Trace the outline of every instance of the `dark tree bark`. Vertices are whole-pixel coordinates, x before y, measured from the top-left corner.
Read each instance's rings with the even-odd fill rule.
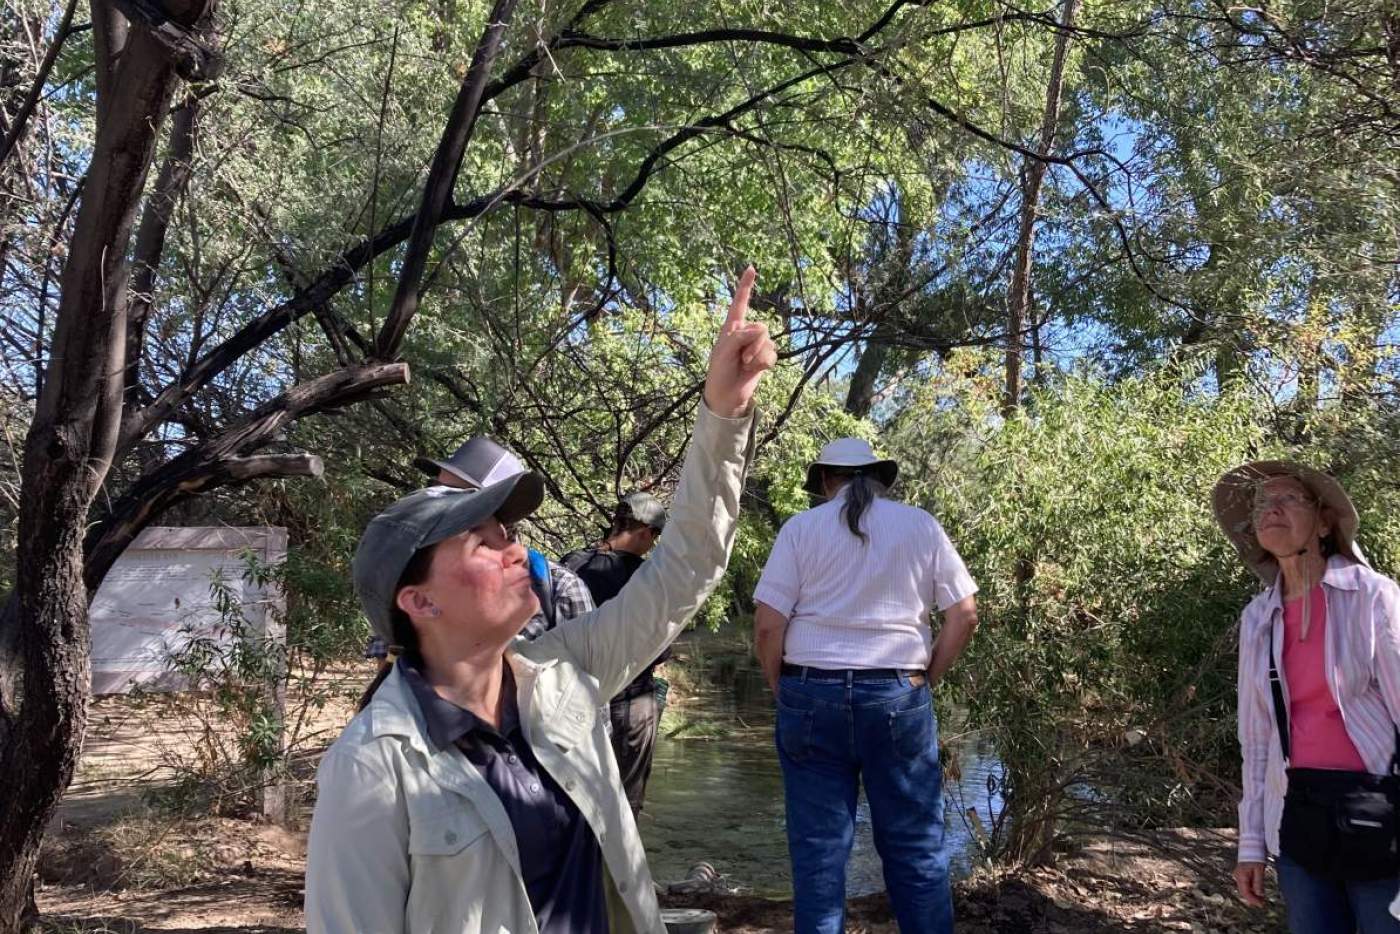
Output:
[[[293,421],[305,415],[354,403],[383,387],[408,383],[408,364],[392,363],[348,367],[292,387],[216,436],[142,476],[128,491],[116,499],[87,537],[86,588],[93,593],[122,552],[153,519],[178,502],[220,486],[234,485],[267,476],[320,475],[320,462],[303,455],[249,457]]]
[[[1021,374],[1026,313],[1029,308],[1035,227],[1039,206],[1040,192],[1048,164],[1044,159],[1027,159],[1023,174],[1022,199],[1016,257],[1007,304],[1007,348],[1005,358],[1005,390],[1003,410],[1008,416],[1019,407],[1021,398]],[[1061,20],[1062,29],[1057,38],[1056,49],[1046,93],[1046,102],[1038,149],[1039,156],[1049,156],[1053,150],[1060,111],[1063,82],[1063,68],[1070,34],[1080,0],[1066,0]]]
[[[488,18],[486,29],[476,49],[433,160],[411,234],[394,300],[376,343],[376,353],[382,359],[393,359],[418,305],[423,275],[435,233],[449,204],[462,159],[475,127],[493,65],[518,0],[497,0]]]
[[[872,334],[861,354],[850,383],[845,404],[846,411],[856,417],[863,418],[868,415],[873,405],[878,379],[889,354],[890,346]]]
[[[72,773],[84,734],[89,676],[89,636],[83,546],[89,506],[108,472],[120,422],[125,339],[127,252],[136,209],[154,153],[160,119],[167,110],[178,78],[170,58],[144,28],[131,29],[124,16],[104,0],[94,0],[93,11],[98,88],[95,146],[64,272],[50,362],[25,446],[18,533],[16,589],[5,605],[0,623],[0,933],[19,931],[29,900],[29,888],[42,834]]]
[[[139,405],[139,374],[149,316],[154,302],[155,281],[174,209],[190,178],[199,104],[199,97],[191,95],[175,114],[171,127],[169,148],[137,230],[134,249],[130,307],[127,315],[124,390],[126,406]]]

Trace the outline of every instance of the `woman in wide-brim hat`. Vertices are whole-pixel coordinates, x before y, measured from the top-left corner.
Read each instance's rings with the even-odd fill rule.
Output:
[[[1356,541],[1360,518],[1341,484],[1325,473],[1289,461],[1256,461],[1226,472],[1213,491],[1216,520],[1247,565],[1266,586],[1244,609],[1239,628],[1238,729],[1243,759],[1238,854],[1234,877],[1240,897],[1252,907],[1264,905],[1264,867],[1274,857],[1291,930],[1297,934],[1400,932],[1400,923],[1387,910],[1397,888],[1397,877],[1386,859],[1342,870],[1318,863],[1322,851],[1336,844],[1325,827],[1315,834],[1293,817],[1281,836],[1286,796],[1293,815],[1302,814],[1288,788],[1301,795],[1316,782],[1323,788],[1391,773],[1400,718],[1400,587],[1371,569]]]

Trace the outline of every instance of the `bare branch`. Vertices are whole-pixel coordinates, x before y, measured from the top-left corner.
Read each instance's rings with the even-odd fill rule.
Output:
[[[322,459],[315,455],[300,453],[279,455],[261,455],[227,459],[224,463],[230,482],[241,483],[268,477],[307,477],[319,479],[323,476],[325,468]]]
[[[50,73],[68,36],[72,33],[71,24],[78,0],[68,0],[54,37],[38,69],[28,94],[14,117],[10,127],[0,144],[0,167],[4,164],[24,133],[29,119],[42,95]]]
[[[496,0],[483,35],[479,42],[433,159],[403,261],[397,292],[375,344],[376,355],[381,359],[394,359],[418,305],[421,282],[436,230],[452,197],[452,192],[464,153],[475,128],[488,78],[518,0]]]
[[[1021,394],[1022,342],[1023,322],[1029,305],[1036,217],[1039,211],[1040,192],[1048,165],[1043,159],[1027,160],[1023,170],[1023,193],[1015,262],[1007,303],[1007,328],[1008,342],[1005,358],[1005,386],[1003,414],[1008,416],[1019,407]],[[1047,156],[1052,152],[1059,120],[1063,83],[1064,64],[1067,53],[1069,33],[1063,30],[1057,38],[1055,52],[1047,85],[1045,106],[1038,149],[1039,156]],[[1072,26],[1078,10],[1079,0],[1066,0],[1061,24],[1067,29]]]
[[[127,405],[132,406],[138,398],[140,365],[144,347],[147,320],[153,304],[155,281],[175,205],[190,178],[199,104],[199,98],[190,96],[176,112],[171,127],[168,151],[136,233],[132,264],[133,272],[130,303],[127,311],[125,392]]]
[[[233,466],[270,442],[289,424],[304,415],[350,404],[383,387],[409,383],[409,369],[406,363],[382,363],[345,368],[289,388],[216,436],[183,453],[143,476],[111,504],[104,516],[90,528],[85,545],[84,577],[90,593],[94,591],[119,555],[142,529],[174,503],[234,481]],[[258,464],[272,464],[260,461],[235,469],[256,470]]]

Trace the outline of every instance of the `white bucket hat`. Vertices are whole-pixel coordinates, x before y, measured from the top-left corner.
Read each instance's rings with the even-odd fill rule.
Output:
[[[809,465],[804,490],[818,496],[824,495],[820,467],[853,468],[871,467],[877,479],[887,487],[892,486],[898,476],[898,465],[894,460],[877,458],[868,442],[858,438],[841,438],[827,444],[821,451],[816,461]]]
[[[1259,545],[1253,526],[1253,506],[1255,493],[1260,484],[1277,477],[1291,477],[1302,483],[1321,505],[1331,513],[1332,523],[1330,538],[1337,552],[1365,566],[1370,566],[1355,540],[1359,526],[1359,516],[1353,504],[1339,483],[1326,473],[1289,461],[1268,460],[1248,463],[1226,472],[1216,484],[1212,496],[1214,513],[1217,521],[1244,561],[1266,585],[1273,585],[1278,573],[1278,565],[1274,557]]]

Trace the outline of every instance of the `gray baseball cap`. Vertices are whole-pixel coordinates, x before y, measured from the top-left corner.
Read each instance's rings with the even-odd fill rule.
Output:
[[[451,456],[444,460],[437,460],[424,457],[415,458],[414,464],[430,476],[436,477],[440,471],[445,471],[455,476],[472,488],[482,488],[514,475],[525,472],[525,467],[514,454],[491,438],[483,435],[470,438],[456,449]]]
[[[657,498],[645,492],[634,492],[622,498],[618,507],[618,512],[650,527],[659,532],[663,530],[667,520],[667,514],[665,508]]]
[[[355,589],[375,635],[393,645],[392,613],[398,582],[415,552],[473,528],[494,515],[507,526],[533,513],[543,501],[544,485],[540,475],[523,471],[477,491],[441,486],[428,487],[400,499],[369,521],[353,559],[352,570]]]

